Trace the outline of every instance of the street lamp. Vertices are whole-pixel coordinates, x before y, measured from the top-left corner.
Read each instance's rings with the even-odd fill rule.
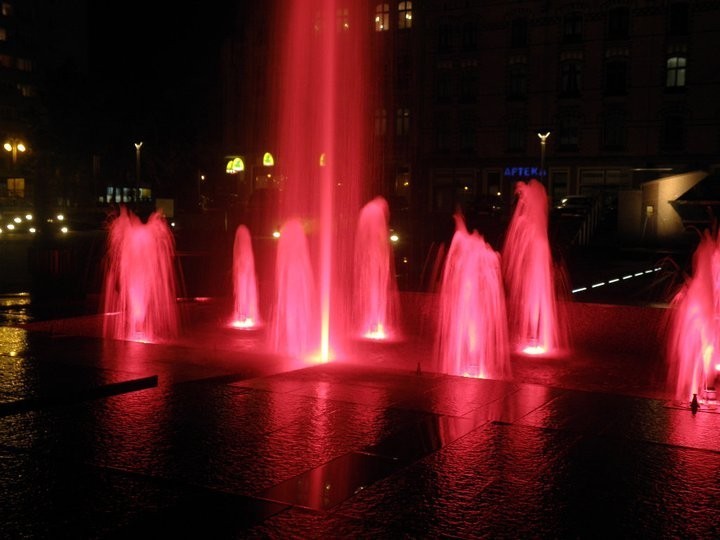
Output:
[[[12,159],[13,167],[15,167],[17,160],[17,156],[18,152],[23,153],[27,150],[25,144],[21,141],[17,139],[9,139],[4,143],[3,148],[8,152],[12,152]]]
[[[140,173],[141,165],[140,163],[141,149],[143,142],[142,141],[134,144],[136,151],[136,186],[135,201],[139,200],[140,188]]]
[[[549,137],[551,133],[549,131],[543,134],[538,132],[537,134],[540,140],[541,148],[541,156],[540,171],[540,175],[544,175],[545,165],[545,154],[546,142]]]

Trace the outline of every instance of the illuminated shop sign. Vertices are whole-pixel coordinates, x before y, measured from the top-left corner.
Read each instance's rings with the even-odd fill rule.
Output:
[[[508,177],[525,178],[536,178],[548,175],[547,174],[547,171],[538,167],[506,167],[504,170],[504,176]]]

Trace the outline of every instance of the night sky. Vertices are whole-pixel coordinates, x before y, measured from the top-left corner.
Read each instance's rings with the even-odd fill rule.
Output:
[[[194,166],[192,154],[205,144],[210,146],[208,127],[219,114],[214,97],[219,85],[218,70],[222,43],[236,25],[235,6],[238,2],[231,0],[204,2],[192,0],[179,4],[169,4],[132,0],[124,2],[109,2],[91,0],[89,8],[88,58],[94,143],[111,158],[115,155],[121,162],[133,154],[133,141],[143,140],[144,158],[159,177],[178,176],[173,166],[186,169]]]
[[[154,131],[162,134],[168,127],[170,133],[196,125],[198,116],[206,105],[208,93],[217,82],[217,63],[220,57],[220,45],[235,24],[231,0],[209,2],[190,1],[180,4],[164,4],[160,7],[154,3],[132,0],[127,2],[92,2],[90,7],[89,54],[90,75],[96,93],[109,114],[117,114],[132,135],[152,137]]]

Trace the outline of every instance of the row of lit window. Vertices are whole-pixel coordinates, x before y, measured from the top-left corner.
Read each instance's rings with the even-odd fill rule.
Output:
[[[390,4],[386,3],[376,5],[374,23],[376,32],[381,32],[390,30]],[[398,3],[398,10],[397,25],[398,29],[408,29],[412,27],[413,16],[412,11],[412,1],[402,1]]]

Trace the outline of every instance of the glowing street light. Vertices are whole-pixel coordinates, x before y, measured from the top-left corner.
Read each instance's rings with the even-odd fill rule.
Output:
[[[552,132],[548,132],[544,133],[537,133],[540,140],[541,148],[541,155],[540,172],[541,176],[544,172],[545,162],[545,152],[546,142]]]
[[[141,157],[141,148],[144,142],[140,141],[139,143],[134,143],[136,151],[136,191],[135,195],[136,201],[139,197],[140,183]]]
[[[27,148],[24,143],[20,140],[12,138],[6,141],[3,146],[4,149],[12,154],[12,161],[14,167],[17,161],[18,152],[23,153],[27,150]]]

